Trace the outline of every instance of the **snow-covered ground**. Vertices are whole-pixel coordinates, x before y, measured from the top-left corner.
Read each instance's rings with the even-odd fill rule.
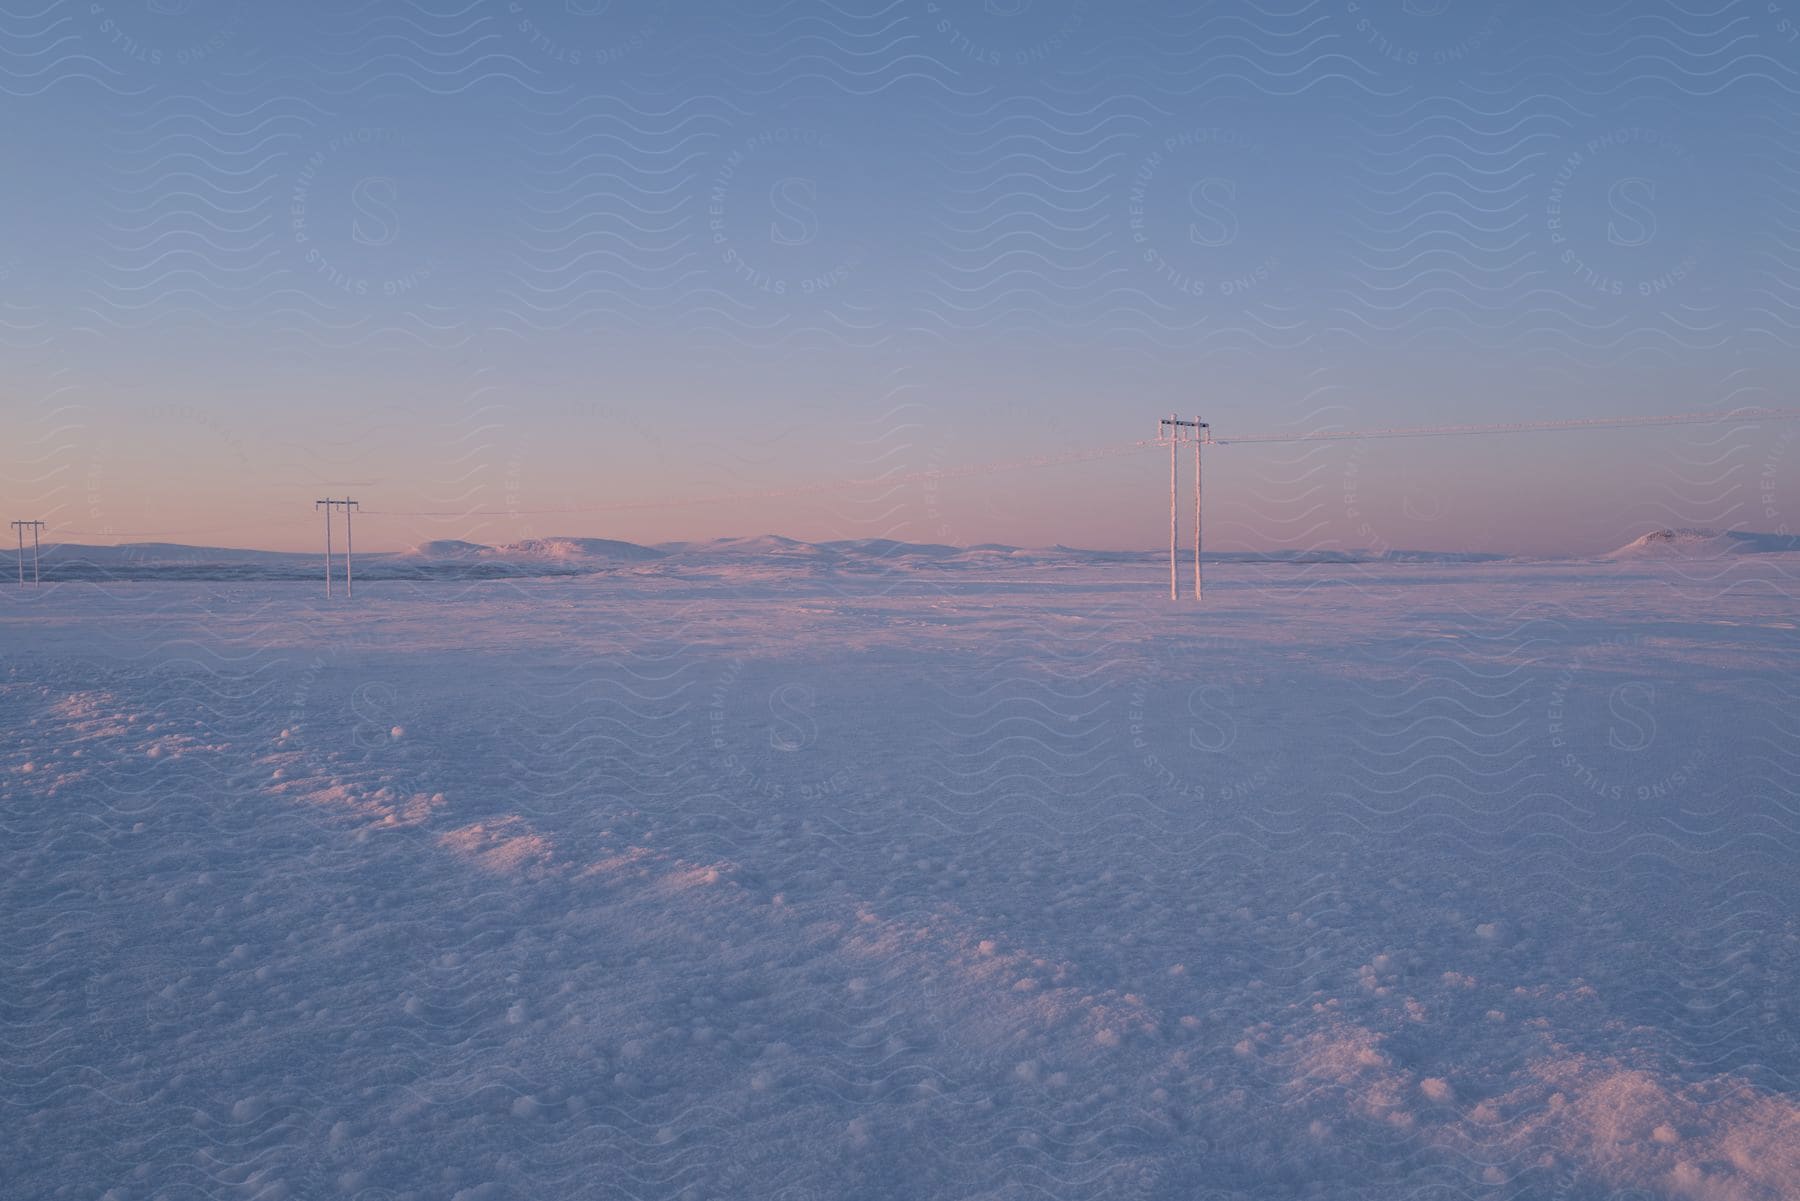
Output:
[[[364,583],[352,605],[276,581],[61,584],[0,599],[0,1031],[0,1193],[8,1198],[519,1199],[577,1198],[1692,1198],[1757,1201],[1800,1196],[1800,562],[1787,553],[1569,564],[1230,564],[1212,568],[1206,607],[1168,603],[1154,563],[1065,562],[998,551],[957,571],[785,571],[766,546],[733,565],[539,579]]]

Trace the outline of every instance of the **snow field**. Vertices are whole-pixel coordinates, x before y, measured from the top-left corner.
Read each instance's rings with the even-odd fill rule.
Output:
[[[59,586],[0,609],[3,863],[5,1162],[28,1197],[1301,1197],[1785,1197],[1800,1173],[1796,782],[1800,782],[1792,568],[1773,556],[1753,563],[1220,568],[1205,610],[1167,604],[1146,569],[1010,567],[950,580],[680,577],[368,586],[352,609],[281,583]]]

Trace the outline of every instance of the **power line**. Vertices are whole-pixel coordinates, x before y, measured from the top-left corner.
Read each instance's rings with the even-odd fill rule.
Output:
[[[189,537],[222,533],[233,533],[249,530],[261,531],[267,528],[266,523],[192,529],[147,531],[128,531],[112,529],[86,530],[59,528],[59,537],[84,536],[110,538],[134,538]]]
[[[1579,419],[1475,425],[1451,425],[1396,427],[1344,431],[1326,430],[1303,433],[1281,432],[1221,437],[1215,444],[1252,443],[1287,443],[1311,441],[1349,441],[1369,439],[1508,434],[1598,429],[1629,428],[1800,419],[1800,408],[1760,408],[1678,414]]]
[[[866,478],[848,478],[762,489],[583,505],[495,510],[361,510],[365,516],[424,518],[513,518],[533,516],[598,514],[685,508],[841,492],[1092,462],[1144,453],[1165,445],[1160,439],[1146,439],[1114,445],[1079,449],[1025,458],[925,469]],[[1493,424],[1386,427],[1352,430],[1276,431],[1221,437],[1213,430],[1211,445],[1340,442],[1374,439],[1509,434],[1787,420],[1800,419],[1800,408],[1751,408],[1725,411]],[[199,531],[68,531],[64,533],[112,537],[174,536],[204,532],[228,532],[245,526]]]
[[[1089,462],[1143,453],[1167,445],[1159,438],[1031,457],[883,475],[866,479],[838,479],[784,487],[601,504],[501,510],[365,510],[365,516],[437,518],[496,518],[613,513],[680,508],[822,494]],[[1754,408],[1726,411],[1474,425],[1446,425],[1296,432],[1281,431],[1222,437],[1212,434],[1211,445],[1261,444],[1521,433],[1731,423],[1800,419],[1800,408]]]
[[[1153,439],[1117,445],[1070,451],[1028,458],[888,474],[872,478],[826,480],[807,484],[730,493],[716,493],[652,500],[614,502],[606,504],[506,510],[450,510],[418,511],[364,510],[365,516],[470,518],[475,517],[507,518],[511,517],[620,512],[654,509],[677,508],[858,490],[865,488],[953,478],[1090,461],[1135,454],[1162,444]]]

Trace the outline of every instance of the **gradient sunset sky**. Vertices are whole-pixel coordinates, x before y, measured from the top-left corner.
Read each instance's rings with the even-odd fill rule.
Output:
[[[1067,0],[924,0],[730,5],[649,0],[497,0],[276,5],[220,0],[86,0],[0,14],[0,80],[14,118],[0,127],[0,349],[9,365],[0,497],[12,517],[43,517],[52,540],[314,548],[316,496],[359,497],[358,547],[567,534],[652,541],[749,534],[1153,548],[1166,535],[1166,458],[1145,453],[933,481],[930,470],[1117,446],[1148,436],[1171,409],[1234,433],[1705,411],[1792,404],[1800,357],[1800,6],[1333,0],[1261,7]],[[1800,528],[1800,423],[1338,445],[1217,447],[1206,461],[1213,547],[1384,546],[1547,552],[1601,551],[1659,525]]]

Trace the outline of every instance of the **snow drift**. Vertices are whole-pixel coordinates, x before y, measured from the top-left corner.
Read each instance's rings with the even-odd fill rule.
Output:
[[[1725,531],[1703,528],[1664,528],[1649,532],[1601,557],[1612,560],[1699,558],[1714,558],[1735,555],[1781,553],[1800,551],[1800,537],[1784,534],[1733,530]]]

